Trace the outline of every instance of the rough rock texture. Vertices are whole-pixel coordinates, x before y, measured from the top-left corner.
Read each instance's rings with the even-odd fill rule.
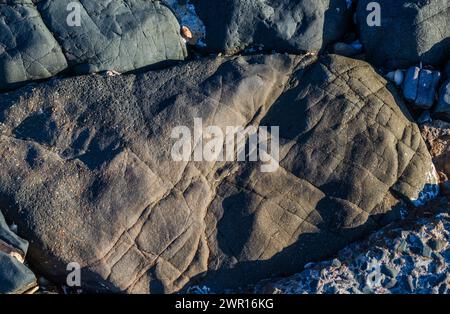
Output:
[[[132,0],[113,0],[108,2],[85,0],[60,0],[56,1],[48,0],[43,0],[38,3],[38,8],[42,15],[45,22],[62,47],[69,63],[77,73],[89,73],[108,70],[114,70],[124,72],[169,60],[182,60],[186,55],[186,48],[179,33],[180,27],[175,17],[170,10],[158,1]],[[67,5],[72,2],[81,4],[81,26],[68,26],[66,22],[67,16]]]
[[[421,61],[425,64],[439,65],[447,60],[450,53],[450,2],[446,0],[382,0],[376,1],[381,6],[381,26],[368,26],[367,17],[372,11],[366,10],[368,4],[372,0],[359,0],[357,8],[356,17],[360,33],[360,39],[365,48],[368,60],[376,66],[392,69],[403,68],[417,64]]]
[[[250,46],[263,46],[263,49],[268,51],[275,50],[279,52],[285,51],[289,52],[318,51],[326,45],[340,38],[345,32],[349,24],[350,16],[346,0],[276,0],[272,1],[256,0],[231,0],[227,1],[193,0],[197,12],[206,27],[206,43],[210,51],[233,53],[242,50]]]
[[[421,129],[423,137],[429,149],[430,153],[433,158],[433,161],[442,181],[446,181],[450,179],[450,124],[443,121],[435,120],[433,122],[421,125]]]
[[[335,259],[317,263],[311,263],[307,265],[307,269],[291,277],[269,282],[265,281],[257,285],[252,292],[261,293],[290,294],[358,294],[362,293],[391,294],[450,294],[450,203],[447,199],[441,206],[445,212],[426,218],[421,218],[416,221],[408,221],[398,225],[385,228],[375,233],[366,241],[351,244],[340,252]]]
[[[66,68],[67,64],[66,60],[58,44],[43,22],[40,15],[30,0],[10,0],[6,1],[0,1],[0,90],[13,87],[22,82],[47,78],[53,76]]]
[[[423,188],[436,183],[431,158],[416,126],[397,95],[367,63],[336,56],[327,56],[314,63],[314,59],[283,55],[210,59],[191,62],[164,70],[135,75],[104,77],[94,75],[55,81],[3,95],[0,99],[0,203],[5,207],[5,215],[18,223],[22,235],[31,240],[30,253],[31,261],[43,274],[60,281],[65,280],[67,262],[78,262],[82,267],[82,287],[88,291],[173,292],[198,283],[218,288],[247,284],[271,276],[294,273],[307,262],[332,254],[350,242],[399,216],[394,195],[407,199],[418,199]],[[259,125],[280,126],[280,167],[273,173],[260,172],[260,162],[174,162],[170,154],[174,142],[170,133],[175,126],[185,125],[192,128],[194,117],[202,117],[204,125],[231,126]]]

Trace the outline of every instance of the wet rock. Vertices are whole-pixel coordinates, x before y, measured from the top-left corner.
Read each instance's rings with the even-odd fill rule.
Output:
[[[33,80],[49,78],[66,69],[67,63],[61,49],[51,33],[46,26],[31,0],[22,0],[20,1],[10,1],[6,4],[4,0],[0,4],[0,90],[9,89],[16,87],[22,83]]]
[[[350,24],[350,11],[347,6],[346,0],[278,0],[274,1],[252,0],[231,0],[227,1],[193,0],[196,10],[206,29],[206,42],[208,50],[215,52],[224,52],[231,53],[242,51],[251,46],[263,46],[265,51],[292,52],[317,51],[337,40],[344,35]]]
[[[411,102],[416,106],[423,109],[430,109],[434,102],[437,89],[440,78],[440,72],[434,71],[418,68],[420,67],[412,67],[407,70],[403,86],[403,94],[406,99]]]
[[[368,5],[373,0],[359,0],[357,5],[356,20],[360,34],[360,39],[365,49],[368,60],[378,67],[384,67],[391,69],[405,68],[419,63],[430,64],[437,66],[445,62],[450,54],[450,29],[447,24],[450,19],[450,3],[446,0],[425,1],[421,0],[376,0],[380,7],[380,17],[379,24],[368,23],[367,20],[378,22],[373,18],[374,10],[368,10]]]

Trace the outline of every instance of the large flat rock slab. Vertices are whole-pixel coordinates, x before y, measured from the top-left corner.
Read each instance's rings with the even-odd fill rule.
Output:
[[[30,261],[47,276],[64,283],[67,263],[76,262],[82,266],[82,287],[88,291],[101,291],[139,293],[176,292],[196,283],[220,289],[247,284],[264,278],[297,272],[306,262],[328,256],[352,241],[399,217],[398,198],[421,201],[424,188],[436,184],[434,167],[419,130],[396,93],[367,63],[336,56],[327,56],[320,59],[276,54],[212,59],[190,62],[159,71],[112,77],[94,75],[58,80],[6,94],[0,100],[0,200],[7,218],[17,222],[22,236],[30,241]],[[261,172],[262,162],[211,161],[174,161],[171,152],[175,140],[171,138],[172,130],[179,125],[193,128],[194,118],[202,118],[204,126],[280,126],[280,167],[274,172]]]

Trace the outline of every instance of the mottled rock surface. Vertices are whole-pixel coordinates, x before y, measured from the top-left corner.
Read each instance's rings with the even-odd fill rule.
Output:
[[[443,121],[435,120],[432,122],[421,125],[422,134],[429,149],[430,153],[433,158],[433,161],[442,181],[446,181],[450,179],[450,124]]]
[[[360,34],[360,39],[365,48],[368,60],[376,66],[392,69],[403,68],[415,65],[421,62],[425,64],[440,65],[445,62],[450,54],[450,4],[448,0],[434,0],[430,1],[424,0],[380,0],[375,2],[380,4],[381,14],[380,26],[369,26],[366,18],[374,11],[368,11],[367,7],[371,0],[358,0],[356,18]]]
[[[273,1],[253,0],[235,0],[225,1],[193,0],[197,12],[206,27],[206,43],[210,51],[231,53],[239,51],[251,46],[261,46],[265,51],[290,52],[318,51],[328,44],[339,39],[346,31],[350,23],[351,17],[345,0],[277,0]]]
[[[0,99],[0,201],[8,218],[17,222],[21,235],[30,240],[30,261],[45,275],[60,282],[65,280],[67,263],[78,262],[82,267],[82,287],[88,291],[165,292],[179,291],[193,284],[205,284],[214,288],[226,288],[254,282],[267,277],[294,273],[309,261],[324,258],[361,236],[401,216],[394,206],[399,198],[418,200],[423,187],[437,183],[429,154],[419,131],[399,97],[367,63],[337,56],[326,56],[320,59],[285,55],[256,56],[206,59],[143,74],[109,77],[94,75],[54,81],[2,95]],[[184,125],[191,128],[195,117],[202,117],[204,125],[231,126],[261,125],[280,127],[280,167],[275,172],[262,173],[259,162],[174,162],[170,154],[174,142],[170,134],[174,127]]]

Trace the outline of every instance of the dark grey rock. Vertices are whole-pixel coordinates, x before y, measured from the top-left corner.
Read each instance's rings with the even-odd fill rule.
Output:
[[[0,2],[0,90],[9,89],[13,88],[27,81],[43,79],[53,76],[62,71],[67,67],[67,62],[58,44],[49,30],[48,30],[34,6],[31,0],[9,0]]]
[[[159,1],[129,0],[111,0],[105,5],[101,1],[73,0],[44,0],[38,2],[37,6],[42,16],[44,21],[61,45],[69,63],[77,73],[89,73],[110,70],[121,72],[129,71],[171,60],[183,60],[186,56],[186,47],[180,35],[180,27],[177,20],[168,7],[162,5]],[[67,6],[70,3],[80,4],[81,8],[81,26],[68,26],[66,21],[68,15]]]
[[[336,253],[339,249],[386,223],[385,216],[398,201],[391,192],[405,199],[416,199],[425,185],[435,184],[431,159],[420,132],[398,94],[365,62],[333,55],[318,59],[285,55],[257,55],[244,57],[220,58],[188,62],[163,70],[134,75],[107,77],[92,75],[53,81],[3,95],[0,99],[0,189],[6,217],[18,224],[21,234],[30,241],[29,260],[44,276],[57,282],[65,282],[68,262],[77,262],[82,266],[82,286],[86,291],[133,292],[169,292],[182,291],[194,283],[218,289],[244,285],[267,277],[296,272],[308,262]],[[260,162],[175,162],[171,156],[173,127],[184,125],[192,128],[194,117],[201,117],[205,124],[224,127],[233,125],[280,126],[280,167],[273,173],[260,172]]]
[[[333,47],[334,53],[340,55],[349,57],[357,55],[361,53],[362,51],[362,47],[357,43],[350,44],[339,42],[340,43],[336,43]]]
[[[36,279],[34,275],[25,265],[20,262],[15,258],[0,251],[0,294],[19,294],[25,292],[31,288],[36,285]]]
[[[367,10],[367,5],[373,0],[359,0],[357,5],[356,18],[360,33],[360,39],[365,49],[368,60],[377,66],[392,69],[404,68],[415,65],[421,62],[425,64],[440,65],[445,62],[450,54],[450,29],[449,25],[450,15],[450,2],[446,0],[435,0],[431,1],[417,0],[377,0],[381,8],[381,26],[369,26],[367,22],[368,14],[372,12]]]
[[[438,86],[439,81],[441,76],[439,72],[423,69],[418,68],[420,67],[412,67],[407,70],[403,86],[403,93],[405,98],[409,101],[413,102],[415,106],[424,109],[430,109],[434,102],[436,93]]]
[[[450,79],[450,61],[448,61],[446,66],[445,69],[446,78],[449,79]]]
[[[348,9],[346,0],[275,0],[271,1],[257,0],[230,0],[226,1],[194,0],[196,11],[206,27],[206,44],[210,51],[231,53],[243,50],[251,46],[262,46],[265,51],[289,52],[318,51],[330,43],[338,40],[347,30],[351,19],[351,15]]]
[[[440,90],[438,102],[434,111],[434,114],[438,117],[449,122],[450,122],[450,79],[443,83],[443,84]]]
[[[26,255],[28,248],[28,243],[26,240],[22,239],[13,232],[10,229],[6,222],[2,213],[0,211],[0,248],[1,246],[1,242],[6,243],[3,245],[7,245],[12,247],[20,251],[21,255],[24,256]]]

